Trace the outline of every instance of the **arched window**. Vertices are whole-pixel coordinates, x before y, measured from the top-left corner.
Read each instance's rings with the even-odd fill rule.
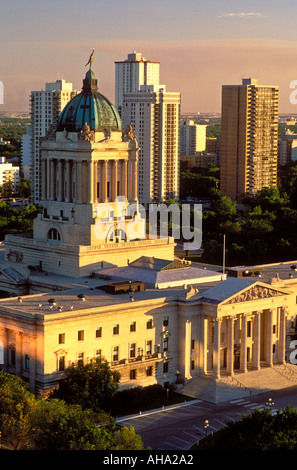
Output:
[[[53,228],[51,228],[48,233],[48,240],[55,240],[60,241],[61,239],[60,234],[57,229]]]

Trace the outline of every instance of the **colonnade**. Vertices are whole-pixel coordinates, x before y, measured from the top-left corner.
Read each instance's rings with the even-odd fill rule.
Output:
[[[277,332],[273,333],[273,327],[274,309],[269,309],[262,311],[253,312],[252,335],[252,360],[253,368],[259,370],[260,368],[260,361],[263,360],[267,366],[273,366],[273,343],[274,333],[278,346],[276,351],[278,363],[285,363],[285,346],[286,324],[286,312],[284,308],[279,309],[280,314],[277,320]],[[247,323],[248,313],[243,313],[238,315],[229,315],[227,319],[228,328],[226,373],[230,375],[234,375],[234,347],[235,343],[234,336],[234,323],[236,319],[241,319],[240,344],[240,372],[247,372]],[[215,379],[220,377],[221,355],[221,328],[222,318],[217,318],[214,322],[213,364],[213,371]],[[265,320],[262,316],[265,315]]]
[[[212,369],[214,378],[220,378],[222,361],[225,363],[224,368],[229,376],[234,374],[234,349],[238,346],[240,361],[238,365],[241,372],[247,372],[248,360],[252,364],[253,368],[259,371],[261,362],[265,362],[266,366],[273,366],[274,357],[279,364],[285,363],[286,317],[286,309],[281,307],[276,309],[268,309],[247,313],[231,314],[213,319],[209,316],[202,315],[199,320],[199,337],[196,349],[191,349],[193,329],[192,320],[186,319],[184,327],[184,354],[183,358],[185,375],[187,379],[191,378],[191,360],[195,362],[200,374],[205,375]],[[224,325],[224,339],[222,342],[222,321]],[[236,340],[235,336],[235,322],[239,322],[240,326],[236,326]],[[223,349],[225,353],[224,362],[222,355]],[[250,348],[250,355],[248,358],[248,348]],[[250,323],[248,329],[248,319]]]
[[[79,203],[90,203],[99,202],[116,201],[117,196],[124,196],[127,201],[137,201],[137,160],[132,158],[128,159],[91,160],[75,160],[46,158],[42,160],[42,200],[46,200]]]

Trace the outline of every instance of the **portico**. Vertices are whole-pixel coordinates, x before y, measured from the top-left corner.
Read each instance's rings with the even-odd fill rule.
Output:
[[[263,366],[273,367],[274,363],[283,364],[285,360],[285,337],[289,295],[287,291],[273,288],[262,283],[243,280],[242,284],[247,286],[241,291],[232,296],[228,297],[228,290],[224,294],[225,281],[209,290],[201,300],[203,317],[201,339],[204,343],[205,354],[200,357],[200,375],[211,375],[218,380],[222,373],[232,376],[236,371],[245,372],[249,370],[258,370]],[[228,279],[228,285],[232,289],[232,280]]]

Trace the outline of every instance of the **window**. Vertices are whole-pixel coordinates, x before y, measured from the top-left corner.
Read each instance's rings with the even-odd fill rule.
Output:
[[[195,368],[195,362],[193,359],[191,362],[191,370],[194,370]]]
[[[130,369],[130,380],[135,380],[136,378],[136,374],[137,376],[136,371],[136,369],[132,369],[131,371]]]
[[[9,362],[11,366],[15,366],[16,360],[16,352],[15,347],[11,347],[9,351]]]
[[[102,350],[101,349],[97,349],[95,352],[95,357],[101,359],[102,357]]]
[[[132,343],[130,344],[129,353],[129,357],[131,358],[135,358],[136,356],[136,343]]]
[[[163,373],[167,373],[169,369],[169,367],[168,362],[164,362],[163,365]]]
[[[25,357],[25,369],[28,370],[30,369],[30,356],[26,354]]]
[[[168,326],[169,322],[169,316],[165,316],[163,319],[163,326]]]
[[[151,355],[152,353],[152,340],[148,340],[147,342],[146,340],[146,355]]]
[[[146,376],[148,377],[152,376],[152,366],[148,366],[147,368],[146,366]]]
[[[136,330],[136,322],[134,321],[135,322],[131,322],[130,325],[130,332],[135,332]]]
[[[163,350],[164,352],[168,351],[168,337],[164,337],[163,342]]]
[[[78,333],[78,341],[83,341],[84,339],[84,330],[79,330]]]
[[[60,333],[62,334],[59,334],[58,340],[59,344],[65,344],[65,333]]]
[[[195,349],[195,341],[193,338],[191,341],[191,348],[192,350]]]
[[[152,329],[153,327],[153,320],[151,319],[147,321],[147,329]]]
[[[113,335],[118,335],[119,333],[119,324],[115,325],[113,327]]]
[[[119,348],[118,346],[114,346],[113,349],[112,358],[114,359],[111,359],[115,362],[119,360]]]
[[[96,330],[96,338],[101,338],[102,336],[102,327],[98,327]]]
[[[84,353],[79,353],[78,355],[78,359],[77,363],[78,361],[78,366],[82,366],[84,362]]]
[[[53,228],[51,228],[48,233],[48,240],[55,240],[59,241],[61,239],[60,234],[57,229]]]
[[[252,323],[253,322],[249,321],[247,323],[247,337],[251,337],[251,329]]]
[[[65,370],[65,356],[61,356],[59,357],[58,370],[61,371]]]

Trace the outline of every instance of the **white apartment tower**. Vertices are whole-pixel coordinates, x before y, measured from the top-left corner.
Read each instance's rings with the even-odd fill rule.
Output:
[[[152,62],[142,58],[141,53],[134,52],[128,55],[128,59],[121,62],[116,62],[116,88],[115,92],[116,100],[116,106],[121,115],[124,129],[132,123],[139,147],[138,160],[138,199],[140,203],[145,204],[179,198],[179,128],[180,106],[180,92],[167,92],[165,86],[159,84],[159,62]]]
[[[136,135],[139,147],[138,160],[138,198],[140,203],[145,204],[160,202],[170,199],[179,199],[179,128],[180,106],[180,93],[174,92],[166,92],[165,85],[151,85],[149,86],[141,86],[138,93],[124,93],[124,113],[123,124],[126,128],[131,122]]]
[[[123,61],[119,61],[115,62],[115,70],[116,76],[115,81],[116,85],[115,90],[115,105],[119,112],[122,118],[123,101],[124,93],[131,92],[136,92],[140,90],[140,86],[145,85],[152,85],[159,84],[159,71],[160,63],[149,61],[142,57],[142,54],[134,51],[128,55],[127,59]]]
[[[59,79],[54,82],[45,83],[45,90],[31,92],[30,106],[31,118],[31,146],[32,156],[31,160],[32,164],[31,170],[32,186],[32,194],[34,202],[39,203],[41,196],[41,188],[40,184],[41,180],[40,143],[42,137],[45,137],[52,127],[54,128],[57,124],[61,112],[70,99],[78,93],[74,92],[72,83],[67,82],[63,79]]]
[[[200,124],[196,124],[193,120],[187,119],[181,123],[180,128],[180,154],[184,156],[191,156],[196,155],[197,152],[204,152],[206,149],[206,125]]]

